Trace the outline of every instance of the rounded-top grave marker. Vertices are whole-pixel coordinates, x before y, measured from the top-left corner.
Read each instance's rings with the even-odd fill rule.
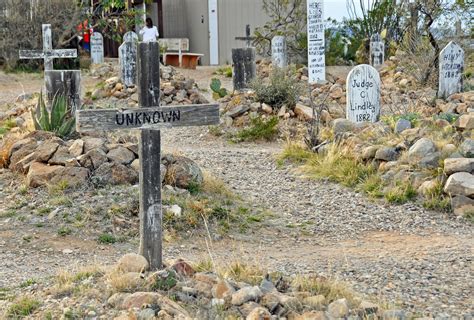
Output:
[[[370,65],[363,64],[355,67],[351,70],[347,77],[346,84],[346,117],[347,119],[357,123],[362,122],[378,122],[380,115],[380,87],[381,83],[378,71]]]

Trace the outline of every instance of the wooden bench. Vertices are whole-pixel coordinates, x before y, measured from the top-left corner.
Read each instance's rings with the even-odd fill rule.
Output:
[[[163,55],[163,63],[166,65],[171,65],[177,67],[192,69],[196,69],[199,60],[203,55],[203,54],[184,52],[182,51],[189,51],[189,39],[185,38],[160,38],[159,41],[161,47],[166,47],[166,51]]]

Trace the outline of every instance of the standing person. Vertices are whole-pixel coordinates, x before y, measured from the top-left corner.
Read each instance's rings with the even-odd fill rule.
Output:
[[[152,19],[148,17],[147,19],[146,17],[146,26],[143,27],[139,32],[142,37],[143,42],[147,42],[156,41],[159,36],[159,33],[157,28],[153,24]]]

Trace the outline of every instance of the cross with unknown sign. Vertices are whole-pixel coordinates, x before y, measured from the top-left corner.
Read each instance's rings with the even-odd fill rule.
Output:
[[[50,24],[42,24],[43,50],[20,50],[19,55],[21,59],[44,59],[44,71],[54,70],[53,61],[54,58],[77,58],[77,49],[52,49],[52,33]]]
[[[140,108],[125,110],[113,109],[91,110],[84,110],[76,111],[76,126],[78,132],[87,131],[131,129],[141,129],[139,149],[140,169],[139,177],[140,183],[140,254],[148,260],[151,270],[162,268],[162,219],[160,163],[161,159],[161,141],[159,129],[184,126],[198,126],[219,124],[219,104],[160,107],[160,78],[159,59],[160,53],[158,41],[138,44],[137,64],[139,104]]]

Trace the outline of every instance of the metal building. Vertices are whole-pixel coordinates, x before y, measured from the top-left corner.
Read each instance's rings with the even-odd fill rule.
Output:
[[[262,8],[263,0],[156,0],[152,3],[147,5],[147,14],[153,19],[160,29],[160,38],[189,38],[190,52],[204,54],[200,64],[207,65],[231,64],[231,48],[246,46],[243,41],[235,40],[235,37],[245,37],[245,25],[250,25],[252,34],[256,27],[261,26],[269,20]]]

